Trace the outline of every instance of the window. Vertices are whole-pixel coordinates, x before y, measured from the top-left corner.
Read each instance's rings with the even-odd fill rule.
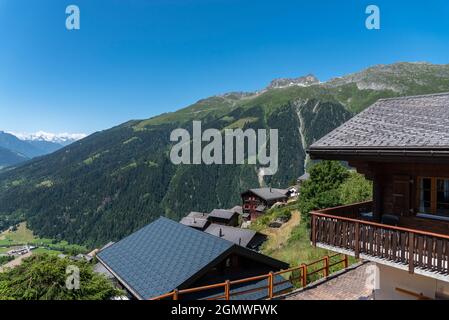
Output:
[[[440,215],[449,217],[449,178],[423,177],[418,178],[418,207],[420,213]]]

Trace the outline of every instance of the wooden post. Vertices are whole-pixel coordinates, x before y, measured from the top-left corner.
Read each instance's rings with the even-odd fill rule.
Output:
[[[173,292],[173,300],[178,300],[179,299],[178,296],[178,289],[175,289]]]
[[[348,268],[348,256],[346,255],[344,255],[344,267],[345,269]]]
[[[313,213],[312,216],[312,244],[315,248],[316,246],[316,231],[317,233],[316,226],[316,217]]]
[[[230,300],[230,281],[228,280],[226,280],[225,285],[225,300],[228,301]]]
[[[324,272],[325,270],[324,276],[327,277],[329,276],[329,256],[325,256],[324,259],[325,264],[325,268]]]
[[[268,276],[268,299],[270,299],[270,301],[273,297],[273,272],[270,271],[269,275]]]
[[[409,232],[409,269],[409,273],[412,274],[414,273],[414,234],[411,232]]]
[[[302,264],[302,286],[305,287],[307,286],[307,266],[306,264]]]
[[[360,243],[359,239],[360,233],[360,227],[359,222],[356,222],[355,224],[354,245],[355,258],[358,259],[359,259],[360,247]]]

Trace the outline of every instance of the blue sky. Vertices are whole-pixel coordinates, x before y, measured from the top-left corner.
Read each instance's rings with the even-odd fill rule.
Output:
[[[26,131],[79,132],[89,133],[116,125],[131,119],[141,119],[165,112],[177,110],[207,96],[232,91],[252,91],[265,87],[273,78],[298,76],[312,73],[322,80],[360,70],[371,65],[401,61],[426,61],[434,63],[449,63],[449,4],[447,0],[417,1],[338,1],[326,0],[308,1],[166,0],[160,1],[122,0],[43,0],[35,1],[13,0],[0,0],[0,130]],[[71,4],[79,5],[81,13],[81,30],[69,31],[65,28],[65,7]],[[375,31],[365,29],[365,8],[370,4],[379,5],[381,12],[381,30]]]

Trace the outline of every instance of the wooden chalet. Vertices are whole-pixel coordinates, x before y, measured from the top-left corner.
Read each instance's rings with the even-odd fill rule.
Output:
[[[243,216],[247,219],[252,221],[254,220],[265,212],[265,210],[271,208],[275,203],[280,202],[287,202],[288,198],[287,194],[288,190],[266,187],[268,188],[264,188],[250,189],[242,193],[241,195],[243,203],[242,207],[243,209]]]
[[[308,151],[312,159],[346,160],[349,165],[373,182],[373,201],[312,212],[311,235],[312,242],[317,246],[375,262],[377,273],[374,295],[376,299],[449,298],[449,93],[386,99],[382,99],[321,139],[311,145]]]
[[[130,298],[145,300],[162,295],[177,289],[183,289],[214,284],[230,280],[253,277],[289,268],[288,264],[251,250],[220,237],[187,226],[162,217],[155,221],[117,242],[101,250],[97,255],[100,265],[96,266],[99,272],[107,274],[123,287]],[[252,300],[263,299],[267,297],[267,290],[254,291],[254,287],[265,287],[267,282],[266,278],[256,277],[254,281],[235,284],[231,289],[231,293],[238,299],[248,299]],[[222,294],[221,290],[219,288],[183,296],[183,299],[205,299]],[[293,286],[280,275],[274,275],[275,282],[279,284],[274,290],[279,293],[289,289]]]
[[[211,223],[234,227],[238,225],[239,221],[238,222],[239,213],[233,210],[221,209],[213,209],[208,215],[207,219]]]

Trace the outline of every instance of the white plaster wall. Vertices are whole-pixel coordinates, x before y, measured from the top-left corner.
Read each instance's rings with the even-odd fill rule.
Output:
[[[374,291],[374,299],[379,300],[416,300],[417,298],[402,292],[398,292],[396,288],[404,289],[433,299],[438,298],[440,299],[449,297],[449,283],[421,275],[411,274],[406,271],[377,263],[376,266],[376,287]]]

